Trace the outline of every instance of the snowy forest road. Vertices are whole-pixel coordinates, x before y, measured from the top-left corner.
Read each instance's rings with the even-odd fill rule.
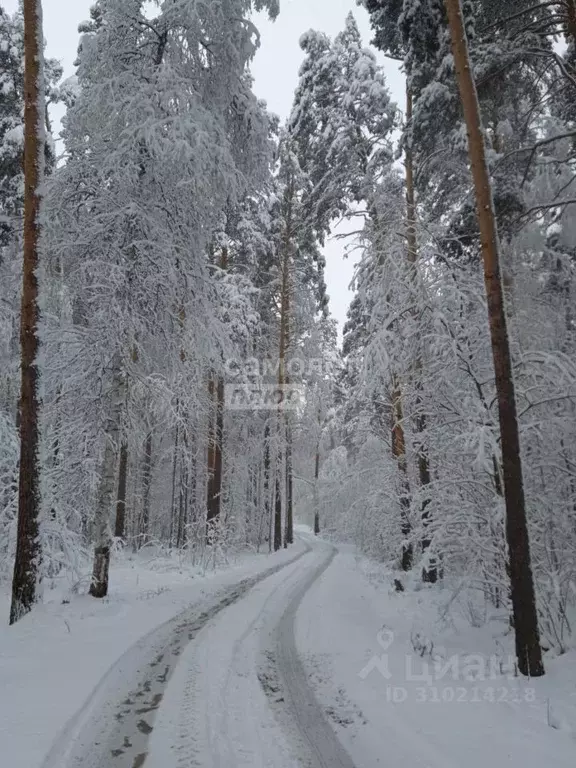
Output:
[[[304,595],[333,561],[335,549],[310,537],[296,557],[224,590],[202,605],[195,604],[142,639],[125,654],[64,733],[44,763],[44,768],[133,768],[203,766],[214,768],[297,768],[353,768],[353,764],[332,730],[308,685],[305,671],[297,655],[294,634],[294,616]]]
[[[243,598],[218,615],[187,648],[167,691],[159,713],[146,766],[233,768],[353,768],[353,764],[324,715],[310,688],[306,674],[297,653],[294,634],[295,615],[302,598],[332,562],[335,552],[331,545],[309,538],[310,551],[297,561],[257,585]]]
[[[310,748],[313,768],[354,768],[352,760],[335,735],[334,731],[327,721],[324,713],[310,687],[307,675],[298,656],[295,637],[295,625],[296,613],[305,595],[323,572],[328,568],[337,552],[333,547],[328,558],[318,566],[308,579],[304,581],[292,598],[277,627],[275,641],[277,652],[277,665],[280,678],[290,699],[289,711],[296,717],[300,733]]]

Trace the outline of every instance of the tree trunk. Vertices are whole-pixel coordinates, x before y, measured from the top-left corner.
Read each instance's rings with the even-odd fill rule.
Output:
[[[132,471],[131,487],[131,503],[126,508],[127,515],[126,526],[130,533],[131,548],[133,553],[136,553],[138,548],[138,537],[139,515],[138,510],[139,506],[138,481],[138,477],[139,473],[136,471]]]
[[[573,46],[576,46],[576,0],[565,0],[566,4],[567,18],[566,31],[567,29],[567,37],[570,38]]]
[[[315,471],[314,476],[315,480],[314,485],[314,531],[315,535],[320,535],[320,523],[319,500],[318,486],[320,463],[320,448],[317,446],[315,457]]]
[[[122,440],[120,451],[118,481],[118,487],[116,507],[115,530],[115,537],[123,540],[125,539],[126,519],[126,503],[127,481],[128,457],[128,446],[126,440]]]
[[[207,490],[206,501],[207,505],[206,516],[206,539],[209,544],[212,538],[212,527],[213,521],[217,515],[217,510],[214,489],[214,469],[216,461],[215,457],[216,447],[216,426],[215,401],[215,384],[214,379],[211,374],[208,384],[208,401],[209,405],[208,422],[207,449]]]
[[[211,425],[209,430],[208,469],[207,518],[208,536],[210,536],[210,531],[220,516],[221,507],[222,473],[223,464],[222,457],[222,444],[224,421],[224,381],[220,376],[215,383],[212,379],[209,386],[212,402],[214,406]]]
[[[406,198],[406,235],[408,251],[408,261],[411,266],[415,268],[418,261],[418,254],[416,230],[416,214],[414,168],[414,164],[413,153],[411,144],[407,141],[405,145]],[[413,97],[410,85],[408,83],[406,91],[406,122],[409,126],[413,117]]]
[[[179,549],[186,545],[187,537],[188,511],[189,501],[190,468],[189,459],[189,441],[188,437],[189,415],[187,410],[185,413],[185,427],[183,431],[183,451],[180,475],[179,506],[178,517],[176,546]]]
[[[209,385],[210,401],[214,403],[213,421],[209,430],[208,469],[207,515],[207,536],[210,541],[213,524],[220,519],[223,473],[224,400],[225,394],[223,377],[219,376],[216,381],[211,380]],[[228,247],[222,247],[220,265],[221,270],[228,270]]]
[[[409,265],[411,281],[416,290],[419,290],[418,263],[418,252],[416,232],[416,207],[413,154],[411,145],[407,142],[405,150],[406,188],[407,242],[407,256]],[[423,411],[423,406],[421,394],[421,373],[422,367],[421,350],[419,350],[414,364],[416,384],[416,430],[419,442],[417,446],[418,473],[421,488],[427,488],[430,484],[430,475],[428,455],[427,450],[423,443],[423,436],[426,430],[426,417]],[[429,499],[424,498],[421,509],[421,515],[424,532],[421,544],[424,555],[431,545],[431,539],[427,531],[431,523],[429,505]],[[423,570],[422,575],[423,581],[434,584],[437,580],[437,569],[435,562],[431,561]],[[408,84],[406,93],[407,99],[406,117],[407,123],[411,122],[413,114],[413,98],[411,89]],[[408,561],[408,554],[412,558],[411,553],[406,553],[406,565]]]
[[[24,86],[25,113],[24,118],[24,235],[20,338],[21,348],[21,391],[19,415],[20,445],[18,519],[16,553],[13,576],[10,624],[14,623],[31,610],[35,602],[40,558],[39,521],[40,494],[39,489],[38,425],[39,405],[37,355],[39,346],[38,331],[38,284],[37,280],[40,201],[40,190],[44,174],[45,141],[42,9],[40,0],[24,0],[25,67]]]
[[[272,527],[271,513],[270,494],[270,427],[269,422],[266,422],[264,433],[263,480],[263,492],[264,518],[268,526],[268,534],[269,548],[271,551],[272,543],[272,539],[271,535]]]
[[[190,519],[194,525],[197,521],[197,473],[198,469],[197,465],[196,454],[193,453],[190,460],[190,486],[189,501]]]
[[[430,499],[425,498],[422,503],[422,521],[424,533],[422,540],[422,549],[423,553],[427,552],[432,542],[429,532],[429,528],[432,522],[429,507]],[[431,480],[427,453],[419,447],[418,462],[418,467],[420,484],[423,489],[430,485]],[[430,557],[427,566],[423,569],[422,576],[423,581],[429,583],[436,583],[438,579],[438,571],[436,558]],[[421,434],[425,431],[426,421],[425,414],[419,413],[417,417],[417,430]]]
[[[392,453],[397,462],[400,475],[400,482],[401,530],[404,541],[402,547],[401,564],[402,570],[407,571],[411,570],[413,563],[413,545],[409,541],[412,530],[410,519],[410,489],[407,468],[405,441],[403,425],[403,414],[401,390],[399,385],[396,381],[392,398],[393,402]]]
[[[124,386],[119,355],[115,355],[114,367],[109,418],[105,430],[105,444],[102,471],[99,488],[96,512],[94,522],[94,543],[95,547],[92,579],[89,590],[90,595],[97,598],[102,598],[107,595],[111,546],[112,542],[111,519],[111,514],[114,502],[114,491],[117,460],[117,448],[119,440],[122,409],[124,401]]]
[[[506,510],[506,532],[508,541],[512,600],[518,667],[523,674],[535,677],[544,674],[540,642],[526,515],[516,404],[500,266],[499,245],[492,188],[488,171],[478,98],[470,63],[468,47],[460,0],[445,0],[450,28],[455,66],[462,105],[468,133],[469,153],[476,198],[477,212],[480,231],[498,404],[502,447],[502,461]]]
[[[282,458],[281,454],[278,458],[275,485],[275,503],[274,526],[273,546],[274,551],[278,551],[282,546],[282,479],[281,464]]]
[[[108,592],[110,558],[111,554],[111,538],[109,514],[113,498],[115,458],[115,449],[112,436],[107,434],[105,438],[105,447],[102,476],[100,482],[97,510],[94,529],[95,548],[94,553],[93,570],[89,593],[92,597],[101,598],[106,596]]]
[[[179,549],[186,545],[186,530],[188,514],[188,494],[189,472],[187,467],[183,473],[183,478],[181,479],[179,505],[178,525],[177,536],[177,548]]]
[[[215,474],[214,490],[215,494],[215,516],[219,519],[221,514],[222,502],[223,474],[224,423],[224,410],[225,386],[223,378],[221,376],[218,380],[216,390],[216,450],[214,470]]]
[[[286,436],[286,514],[285,529],[284,546],[286,547],[294,543],[293,499],[293,477],[292,440],[290,425],[287,423]]]
[[[280,316],[279,344],[278,389],[279,402],[278,407],[278,455],[275,503],[274,534],[274,550],[282,547],[282,475],[287,473],[282,473],[282,460],[284,460],[284,469],[288,470],[288,450],[282,452],[282,444],[286,442],[288,430],[284,403],[285,399],[287,382],[286,371],[286,358],[289,342],[290,324],[289,320],[290,306],[290,256],[292,233],[292,203],[294,195],[293,185],[290,185],[285,193],[287,205],[284,235],[283,239],[281,273]]]
[[[172,547],[174,543],[174,538],[176,529],[175,510],[176,488],[176,477],[178,461],[179,441],[179,424],[177,420],[175,431],[172,470],[172,486],[171,495],[170,518],[170,547]],[[177,403],[176,408],[177,416],[179,413],[179,403]]]
[[[142,512],[139,541],[139,548],[144,546],[149,542],[150,522],[150,498],[152,471],[153,438],[150,430],[146,437],[145,445],[144,449],[142,491]]]

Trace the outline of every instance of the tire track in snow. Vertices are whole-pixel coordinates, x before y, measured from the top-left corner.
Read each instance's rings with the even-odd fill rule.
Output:
[[[306,573],[316,566],[318,553],[309,551],[301,560],[259,584],[203,630],[201,636],[187,648],[165,697],[151,745],[151,765],[172,768],[298,768],[305,764],[294,751],[290,732],[287,738],[275,718],[258,678],[262,633],[276,626],[285,606]]]
[[[174,768],[354,768],[352,761],[342,746],[310,688],[307,676],[297,654],[294,636],[294,619],[302,597],[334,560],[334,548],[316,543],[312,551],[296,564],[260,584],[251,592],[219,615],[187,649],[165,698],[151,745],[151,765]]]
[[[308,677],[297,651],[295,636],[295,620],[298,609],[306,593],[330,566],[337,552],[332,546],[328,557],[324,559],[301,585],[284,612],[276,630],[273,649],[266,654],[269,664],[276,673],[280,687],[279,691],[270,691],[276,698],[275,707],[285,707],[283,699],[287,699],[288,716],[292,716],[311,759],[310,768],[355,768],[351,758],[342,745],[326,717],[322,707],[316,698],[309,683]],[[277,698],[280,691],[280,702]]]
[[[290,560],[269,568],[255,576],[247,578],[221,591],[219,597],[210,599],[204,606],[195,604],[154,630],[129,649],[108,673],[85,705],[65,730],[63,738],[59,739],[46,758],[42,768],[142,768],[147,761],[149,740],[154,728],[157,713],[162,703],[165,691],[184,649],[209,622],[223,610],[239,600],[256,585],[294,563],[311,550],[306,544],[306,549]],[[130,654],[138,655],[141,661],[120,698],[111,701],[105,697],[117,671],[118,677],[123,678],[123,664],[129,664]]]

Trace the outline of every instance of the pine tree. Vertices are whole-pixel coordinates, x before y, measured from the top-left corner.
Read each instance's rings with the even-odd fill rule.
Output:
[[[332,42],[323,34],[311,31],[301,37],[301,46],[306,53],[288,127],[294,141],[300,166],[310,175],[311,189],[304,199],[317,233],[321,237],[328,233],[332,224],[341,216],[351,216],[356,205],[370,205],[375,177],[393,162],[390,135],[395,123],[396,110],[387,90],[383,69],[379,67],[373,54],[363,47],[355,18],[349,14],[345,28]]]
[[[20,448],[18,521],[17,547],[12,588],[12,602],[10,612],[10,624],[14,623],[31,610],[35,601],[40,557],[39,533],[40,493],[39,487],[40,473],[38,450],[39,446],[39,389],[37,359],[39,345],[38,332],[38,281],[37,277],[40,224],[40,191],[44,176],[45,152],[43,42],[42,12],[40,0],[24,0],[25,65],[24,82],[24,247],[21,325],[21,351]]]
[[[468,133],[470,160],[476,196],[477,212],[481,236],[489,319],[493,353],[500,421],[505,498],[507,518],[506,526],[510,561],[510,572],[517,658],[520,671],[526,675],[537,677],[544,674],[541,652],[527,525],[516,402],[500,265],[499,242],[491,184],[488,172],[480,112],[475,83],[472,75],[460,0],[445,0],[452,39],[454,61]]]

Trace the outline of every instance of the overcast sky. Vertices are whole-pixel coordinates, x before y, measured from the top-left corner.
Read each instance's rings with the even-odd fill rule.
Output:
[[[276,22],[272,23],[265,17],[259,17],[257,23],[261,33],[261,46],[253,65],[256,94],[268,102],[269,109],[285,119],[290,110],[302,55],[299,45],[299,37],[311,27],[334,36],[342,29],[348,12],[353,11],[357,18],[366,46],[371,38],[367,13],[357,6],[355,0],[280,0],[281,12]],[[89,9],[94,0],[43,0],[45,37],[47,41],[47,55],[59,59],[63,64],[66,77],[72,74],[78,39],[78,24],[89,17]],[[351,296],[348,287],[353,275],[353,259],[343,259],[344,242],[332,240],[326,247],[328,287],[331,299],[331,311],[342,326]],[[403,97],[403,83],[396,66],[386,61],[388,82],[394,99],[401,105]],[[1,4],[9,11],[17,10],[18,0],[0,0]]]

